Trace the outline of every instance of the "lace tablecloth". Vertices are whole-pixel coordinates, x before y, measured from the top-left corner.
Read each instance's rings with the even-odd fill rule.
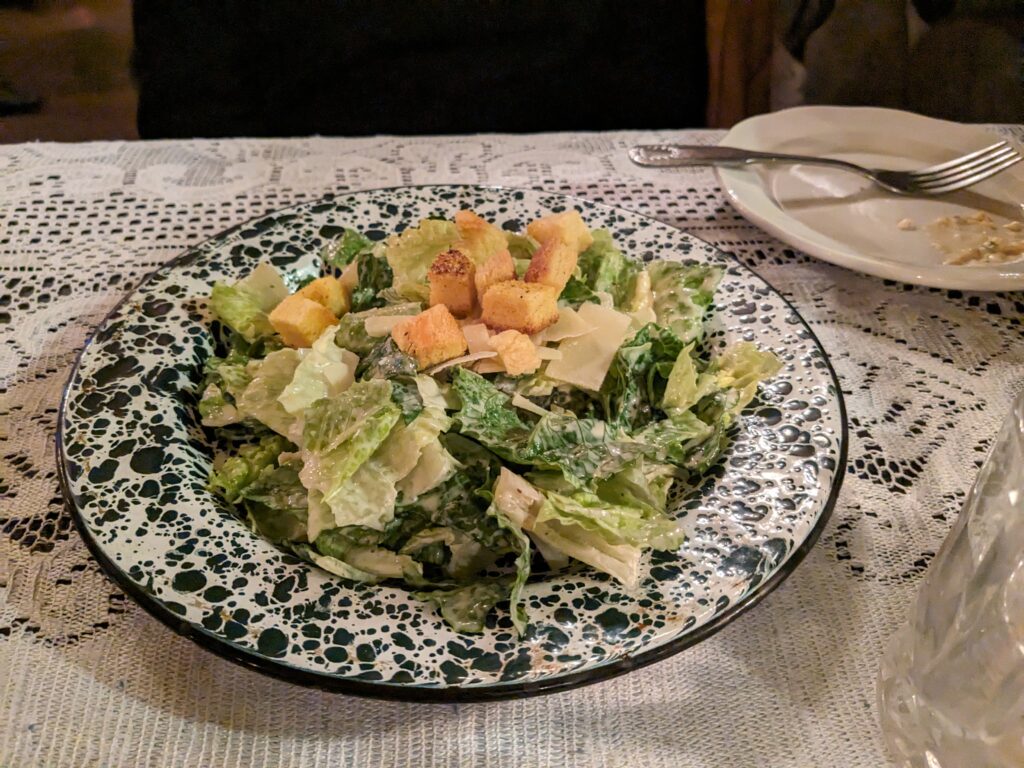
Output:
[[[874,683],[881,647],[903,617],[922,573],[940,544],[1015,393],[1024,386],[1024,294],[974,295],[888,283],[806,258],[760,232],[732,211],[709,171],[645,171],[631,166],[624,150],[636,141],[716,142],[715,131],[408,138],[190,141],[0,147],[0,766],[490,766],[799,767],[811,765],[877,768],[886,762],[875,720]],[[54,426],[59,396],[76,352],[109,308],[141,277],[191,244],[257,214],[338,190],[445,181],[531,186],[650,213],[733,252],[788,296],[820,337],[842,380],[850,418],[850,465],[838,506],[819,543],[783,587],[714,637],[666,661],[604,683],[557,695],[493,704],[421,705],[362,700],[303,689],[242,669],[176,636],[127,600],[90,559],[61,503],[54,466]]]

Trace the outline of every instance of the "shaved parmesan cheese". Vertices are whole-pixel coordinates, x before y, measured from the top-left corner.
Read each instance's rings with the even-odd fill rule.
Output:
[[[376,315],[374,316],[366,317],[364,321],[364,327],[367,334],[373,337],[383,337],[389,335],[396,324],[414,317],[413,315]]]
[[[517,392],[511,399],[511,405],[539,416],[544,416],[549,415],[549,412],[532,401]]]
[[[549,342],[556,342],[583,335],[594,329],[592,326],[581,319],[578,312],[568,307],[560,307],[559,312],[559,319],[552,325],[531,337],[535,344],[539,346]]]
[[[338,279],[344,288],[350,293],[356,286],[358,282],[357,263],[354,261],[345,267]]]
[[[485,359],[478,363],[474,367],[474,371],[480,374],[495,373],[500,373],[505,372],[505,366],[496,358],[492,359]]]
[[[609,309],[614,309],[614,299],[610,293],[602,291],[596,291],[595,294],[598,298],[600,302],[600,306]]]
[[[563,355],[560,360],[554,360],[549,363],[545,372],[547,377],[568,383],[592,391],[599,391],[617,350],[625,339],[629,331],[631,319],[628,315],[593,303],[586,303],[581,306],[578,313],[581,319],[593,326],[593,330],[585,335],[563,341],[559,348]]]
[[[548,347],[537,347],[536,351],[539,358],[543,360],[560,360],[563,356],[562,350]]]
[[[490,333],[486,325],[479,323],[463,326],[463,333],[467,341],[469,352],[473,353],[481,351],[489,351],[492,349],[488,342],[490,337]]]
[[[443,362],[426,371],[427,374],[433,375],[455,365],[491,358],[497,357],[497,353],[493,351],[479,351],[481,352],[472,353],[457,357]]]

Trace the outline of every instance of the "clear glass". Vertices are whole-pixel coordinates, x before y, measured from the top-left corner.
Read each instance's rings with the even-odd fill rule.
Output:
[[[1019,768],[1024,765],[1024,393],[1017,400],[971,490],[959,518],[928,571],[906,625],[894,636],[883,658],[878,685],[878,702],[882,729],[897,764],[914,768]]]

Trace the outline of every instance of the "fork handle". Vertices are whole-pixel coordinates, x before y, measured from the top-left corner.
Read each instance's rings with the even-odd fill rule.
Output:
[[[715,165],[741,165],[777,162],[821,165],[839,168],[867,176],[866,169],[838,159],[775,153],[767,153],[724,146],[680,145],[676,144],[636,145],[628,153],[633,162],[643,167],[681,167]]]

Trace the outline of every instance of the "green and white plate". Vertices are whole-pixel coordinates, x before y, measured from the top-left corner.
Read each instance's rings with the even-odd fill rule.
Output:
[[[179,257],[149,277],[111,313],[82,352],[66,389],[59,420],[58,457],[66,497],[84,540],[113,580],[155,617],[223,656],[288,680],[348,693],[415,700],[493,699],[555,691],[611,677],[673,654],[707,637],[763,597],[796,567],[817,538],[835,502],[845,465],[846,427],[840,388],[820,343],[792,307],[758,276],[706,243],[646,216],[541,192],[466,186],[424,186],[345,193],[280,211],[235,227]],[[689,535],[677,552],[654,552],[638,590],[630,593],[609,577],[582,567],[536,577],[526,589],[531,629],[519,639],[504,612],[496,611],[482,635],[457,634],[429,606],[394,586],[353,584],[326,573],[255,535],[206,490],[213,439],[200,425],[196,405],[204,362],[214,351],[206,300],[213,282],[238,280],[264,259],[295,280],[318,270],[318,248],[348,225],[376,240],[429,216],[449,216],[466,207],[512,231],[547,213],[576,207],[590,226],[608,228],[623,251],[637,258],[688,259],[721,264],[726,270],[709,323],[710,344],[748,340],[775,351],[785,365],[743,416],[723,459],[695,493],[670,505]]]

